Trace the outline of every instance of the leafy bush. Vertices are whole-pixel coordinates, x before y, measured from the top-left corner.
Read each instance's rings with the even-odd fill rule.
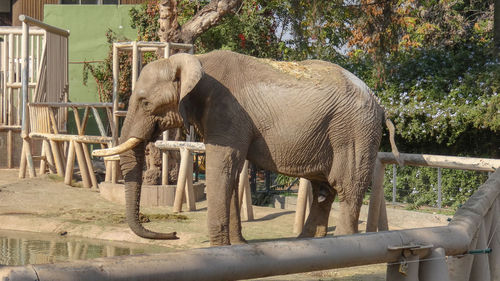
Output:
[[[396,195],[396,202],[409,204],[410,208],[417,209],[422,206],[431,206],[436,207],[438,198],[438,169],[426,167],[412,167],[406,166],[404,167],[397,167],[397,177],[396,184],[397,188]],[[465,202],[487,178],[487,173],[481,172],[467,171],[448,169],[441,169],[442,175],[441,179],[442,183],[442,207],[447,207],[455,209]],[[388,166],[385,172],[384,185],[384,191],[385,197],[388,202],[392,202],[393,177],[392,166]]]

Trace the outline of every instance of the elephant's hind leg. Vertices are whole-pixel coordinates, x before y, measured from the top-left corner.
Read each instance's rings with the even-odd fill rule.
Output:
[[[324,237],[327,233],[328,224],[328,220],[331,209],[331,207],[336,195],[336,191],[326,182],[312,182],[313,198],[312,203],[309,214],[302,232],[299,236],[300,238],[307,237]]]

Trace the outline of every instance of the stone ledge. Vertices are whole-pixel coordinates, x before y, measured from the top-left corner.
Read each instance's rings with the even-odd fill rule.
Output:
[[[143,185],[141,191],[141,207],[168,206],[173,206],[176,189],[176,185],[169,185],[165,186],[161,185]],[[124,205],[125,203],[125,197],[124,184],[115,184],[107,182],[100,182],[99,187],[100,193],[102,197],[110,201]],[[193,185],[196,202],[205,200],[205,183],[194,183]],[[185,203],[185,197],[183,201]]]

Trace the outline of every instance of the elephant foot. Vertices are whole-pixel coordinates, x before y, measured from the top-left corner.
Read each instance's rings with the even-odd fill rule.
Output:
[[[321,237],[325,237],[327,233],[327,227],[325,226],[317,226],[313,229],[305,227],[304,229],[297,238],[310,238],[314,237],[316,238]]]
[[[240,238],[230,238],[230,241],[231,245],[237,245],[248,244],[247,240],[242,237],[238,237]]]
[[[310,238],[314,237],[315,233],[314,230],[310,229],[311,228],[304,227],[304,228],[301,233],[296,237],[299,238]]]
[[[314,235],[314,237],[325,237],[327,233],[327,228],[323,226],[318,226],[316,229],[316,231]]]

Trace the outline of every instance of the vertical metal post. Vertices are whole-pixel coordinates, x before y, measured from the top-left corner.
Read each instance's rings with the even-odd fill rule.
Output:
[[[442,177],[441,168],[438,168],[438,200],[437,205],[438,203],[438,208],[441,209],[442,205]]]
[[[397,178],[397,169],[395,164],[393,164],[393,180],[392,199],[392,203],[395,204],[396,204],[396,196]]]

